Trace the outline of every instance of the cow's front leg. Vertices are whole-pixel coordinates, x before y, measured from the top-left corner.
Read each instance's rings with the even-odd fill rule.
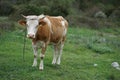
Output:
[[[40,57],[41,59],[39,69],[42,70],[44,69],[44,63],[43,58],[44,60],[45,53],[47,46],[48,45],[44,43],[42,46]]]
[[[33,66],[32,64],[33,67],[37,66],[37,57],[38,49],[37,44],[33,43],[32,44],[34,55]]]

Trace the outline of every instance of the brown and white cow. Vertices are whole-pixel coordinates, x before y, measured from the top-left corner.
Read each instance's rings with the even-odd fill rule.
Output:
[[[19,24],[20,24],[27,27],[27,37],[31,39],[32,40],[32,44],[34,53],[34,58],[32,67],[33,66],[37,66],[37,53],[39,48],[41,48],[41,52],[40,57],[41,59],[39,67],[40,70],[43,70],[44,66],[43,68],[43,57],[44,59],[46,49],[49,43],[52,43],[54,47],[54,52],[52,64],[57,64],[59,65],[61,60],[59,59],[61,59],[62,51],[64,44],[67,31],[68,26],[68,22],[61,16],[54,17],[52,16],[47,16],[42,14],[38,16],[34,15],[25,16],[23,15],[24,18],[26,18],[26,20],[19,20]]]

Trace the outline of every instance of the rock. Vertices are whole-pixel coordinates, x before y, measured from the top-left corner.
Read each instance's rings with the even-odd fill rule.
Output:
[[[119,8],[115,10],[110,14],[109,18],[111,18],[120,19],[120,6]]]
[[[99,65],[97,64],[92,65],[95,67]]]
[[[119,65],[118,62],[113,62],[111,65],[111,66],[116,68],[120,66]]]
[[[112,67],[117,68],[115,69],[120,70],[119,63],[118,62],[114,62],[110,65],[112,65]]]
[[[95,13],[94,17],[97,18],[106,18],[107,17],[105,13],[103,11],[99,11]]]
[[[120,70],[120,68],[118,67],[115,68],[118,70]]]

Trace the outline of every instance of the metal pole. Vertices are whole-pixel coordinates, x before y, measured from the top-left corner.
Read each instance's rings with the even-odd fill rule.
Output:
[[[25,35],[24,33],[24,40],[23,51],[23,61],[25,61],[25,57],[24,59],[25,55],[25,50],[26,44],[25,46],[26,42],[26,28],[24,31]]]

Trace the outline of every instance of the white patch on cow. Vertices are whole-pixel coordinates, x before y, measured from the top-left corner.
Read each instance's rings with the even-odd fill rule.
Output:
[[[34,35],[33,38],[35,38],[35,35],[37,31],[38,27],[37,27],[39,23],[37,18],[35,17],[37,16],[29,16],[29,18],[27,18],[27,24],[26,22],[27,26],[27,34],[28,34],[27,37],[30,37],[28,35]]]
[[[45,17],[43,14],[38,16],[34,15],[31,15],[26,17],[27,23],[26,22],[27,26],[27,35],[28,33],[27,37],[29,37],[29,35],[35,35],[31,37],[35,38],[36,33],[38,28],[37,26],[39,25],[39,19],[41,19]]]
[[[42,14],[38,16],[38,19],[41,19],[45,17],[45,16],[46,15]]]
[[[54,54],[52,64],[56,64],[56,60],[57,58],[55,52]]]
[[[65,21],[61,21],[62,26],[65,27]]]
[[[40,56],[40,57],[44,57],[45,55],[41,53]]]
[[[32,67],[33,65],[33,67],[36,66],[37,66],[37,58],[38,50],[38,46],[36,44],[32,43],[33,50],[34,54],[34,59]]]
[[[58,50],[57,46],[54,46],[54,52],[52,64],[56,64],[56,62],[58,54]]]
[[[56,17],[51,17],[54,18],[64,18],[62,16],[58,16]]]
[[[41,47],[45,48],[45,42],[41,41],[41,45],[42,43]]]
[[[33,66],[32,64],[33,68],[35,66],[37,66],[37,61],[38,49],[39,48],[45,47],[45,43],[43,41],[39,41],[34,44],[33,42],[32,44],[34,55]],[[40,57],[44,57],[44,55],[42,54],[40,54]],[[36,56],[36,57],[35,58],[35,56]]]
[[[37,58],[34,58],[33,64],[32,67],[36,67],[37,65]]]
[[[29,15],[31,16],[27,16],[26,19],[29,20],[34,19],[32,20],[37,19],[38,19],[38,16],[34,15]]]
[[[60,46],[59,50],[59,54],[58,57],[57,64],[60,65],[62,53],[63,48],[64,44],[60,44],[59,48]]]
[[[40,48],[45,47],[45,43],[42,41],[37,41],[36,44],[32,43],[32,46],[35,47]]]
[[[43,70],[44,66],[43,64],[43,60],[41,58],[39,69],[42,70]]]
[[[65,21],[61,21],[61,23],[64,29],[63,36],[65,36],[67,32],[67,30],[65,26]]]
[[[67,32],[67,29],[65,27],[64,31],[63,36],[65,36]]]
[[[51,24],[50,20],[46,17],[44,19],[45,23],[46,21],[50,29],[50,32],[53,33],[51,26]]]

